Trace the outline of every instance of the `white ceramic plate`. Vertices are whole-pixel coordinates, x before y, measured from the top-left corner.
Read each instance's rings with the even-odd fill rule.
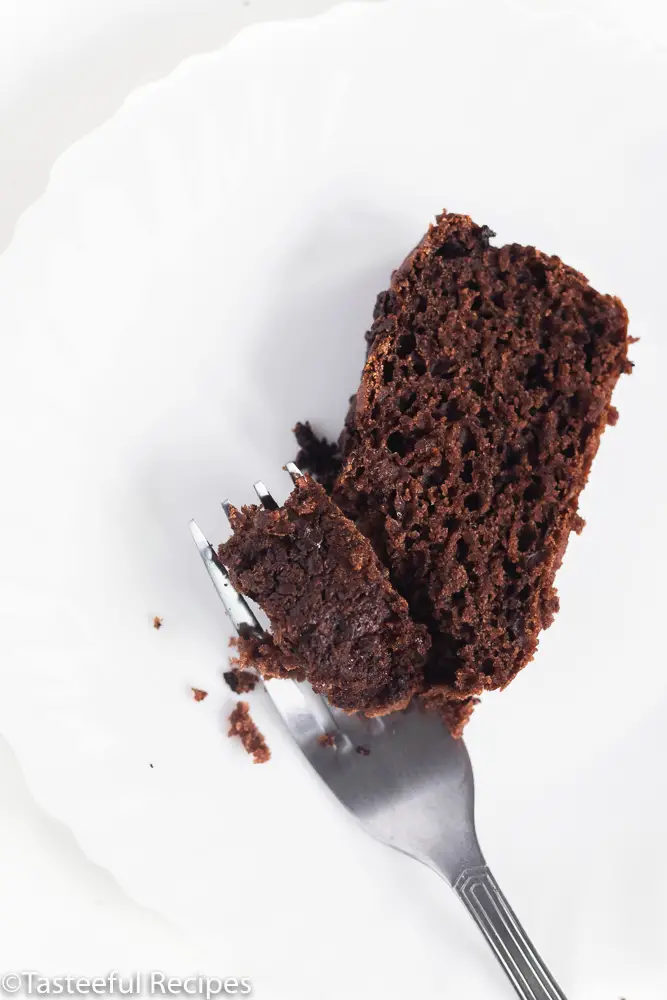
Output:
[[[108,867],[130,893],[190,931],[217,941],[228,974],[252,974],[257,996],[277,1000],[413,996],[510,997],[510,989],[455,899],[430,873],[365,838],[321,792],[261,698],[253,708],[274,752],[270,766],[255,768],[223,731],[232,700],[220,676],[226,661],[226,623],[186,530],[193,515],[216,540],[223,532],[219,498],[248,501],[260,475],[281,498],[289,485],[279,467],[295,453],[289,427],[303,417],[336,434],[357,379],[375,295],[439,209],[462,211],[497,230],[499,240],[533,243],[583,270],[597,288],[621,295],[631,313],[637,371],[616,393],[622,421],[606,435],[582,504],[589,526],[571,545],[559,581],[563,608],[532,664],[504,695],[487,697],[467,731],[477,775],[480,835],[496,874],[569,996],[592,1000],[662,998],[667,984],[665,894],[667,695],[663,633],[665,535],[664,285],[665,63],[652,43],[565,13],[548,17],[505,3],[347,5],[318,20],[252,28],[221,52],[189,61],[163,83],[141,90],[109,123],[75,146],[57,163],[46,195],[27,213],[0,264],[0,390],[2,450],[0,721],[40,802],[70,825],[90,858]],[[210,698],[195,705],[189,686],[207,688]]]

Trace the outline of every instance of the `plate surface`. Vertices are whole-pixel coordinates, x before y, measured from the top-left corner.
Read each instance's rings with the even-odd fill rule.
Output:
[[[570,546],[559,580],[562,609],[533,663],[503,695],[487,697],[467,731],[477,778],[479,832],[490,864],[569,997],[657,999],[667,987],[665,894],[667,678],[664,668],[665,458],[663,273],[667,144],[664,58],[650,40],[565,13],[547,17],[509,3],[346,5],[317,20],[250,28],[219,53],[186,62],[169,79],[138,92],[110,122],[76,145],[56,164],[47,193],[24,217],[0,265],[2,490],[0,625],[0,721],[41,804],[70,825],[89,857],[110,869],[129,893],[194,934],[218,943],[227,974],[251,974],[259,998],[444,996],[479,998],[513,995],[450,891],[424,869],[370,841],[323,795],[259,694],[252,708],[274,751],[270,766],[256,768],[223,733],[232,701],[222,679],[228,630],[186,529],[192,515],[214,539],[224,533],[218,499],[249,501],[259,476],[282,499],[290,484],[280,467],[294,452],[289,428],[304,417],[335,435],[356,384],[375,295],[440,208],[465,212],[496,230],[498,242],[530,242],[581,269],[596,287],[622,296],[631,314],[636,370],[616,391],[621,423],[606,434],[581,506],[589,526]],[[209,690],[208,700],[194,704],[191,685]]]

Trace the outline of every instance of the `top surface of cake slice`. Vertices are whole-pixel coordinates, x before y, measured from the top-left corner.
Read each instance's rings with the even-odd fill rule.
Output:
[[[312,686],[340,708],[374,714],[404,706],[423,684],[423,667],[429,639],[425,628],[412,622],[406,603],[392,588],[386,572],[368,542],[340,512],[321,487],[306,475],[298,479],[294,489],[282,508],[272,511],[252,506],[231,510],[232,537],[220,547],[220,555],[236,588],[260,604],[270,619],[274,643],[293,662],[303,668]]]
[[[550,624],[558,603],[553,584],[570,532],[581,528],[576,506],[605,425],[616,421],[610,395],[620,374],[627,369],[627,315],[620,300],[595,292],[581,274],[529,246],[490,247],[490,232],[463,216],[443,214],[393,276],[389,290],[378,297],[363,376],[340,443],[344,465],[334,487],[334,499],[372,542],[399,593],[407,599],[413,619],[426,625],[433,640],[426,672],[426,688],[444,697],[504,686],[534,654],[539,631]]]

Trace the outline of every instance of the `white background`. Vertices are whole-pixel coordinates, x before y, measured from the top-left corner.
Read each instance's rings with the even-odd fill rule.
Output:
[[[0,251],[7,245],[16,219],[43,189],[52,162],[71,142],[108,118],[135,86],[165,74],[189,54],[217,47],[247,22],[258,19],[315,14],[333,5],[329,0],[23,0],[0,0]],[[0,971],[60,964],[63,970],[99,975],[118,964],[147,968],[163,965],[167,955],[180,965],[196,954],[166,923],[129,900],[107,873],[87,862],[68,829],[44,814],[30,797],[10,747],[0,736]],[[664,15],[654,4],[590,1],[581,5],[624,9],[628,24],[646,29],[647,18],[656,32],[664,29]],[[230,975],[248,970],[219,970]]]
[[[134,87],[167,74],[186,56],[216,48],[252,21],[318,14],[334,5],[326,0],[0,0],[0,251],[7,247],[16,219],[44,189],[52,163],[68,145],[110,117]],[[69,830],[46,814],[32,800],[10,746],[0,734],[0,973],[16,969],[62,968],[63,973],[101,975],[113,967],[146,969],[157,968],[195,970],[202,956],[161,920],[129,899],[108,873],[87,861]],[[242,970],[220,970],[223,975],[243,974]]]

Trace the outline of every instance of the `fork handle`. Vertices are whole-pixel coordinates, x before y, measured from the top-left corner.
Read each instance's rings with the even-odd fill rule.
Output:
[[[482,865],[464,870],[454,883],[454,889],[472,915],[504,969],[521,1000],[567,1000],[547,969],[512,910],[487,865]]]

